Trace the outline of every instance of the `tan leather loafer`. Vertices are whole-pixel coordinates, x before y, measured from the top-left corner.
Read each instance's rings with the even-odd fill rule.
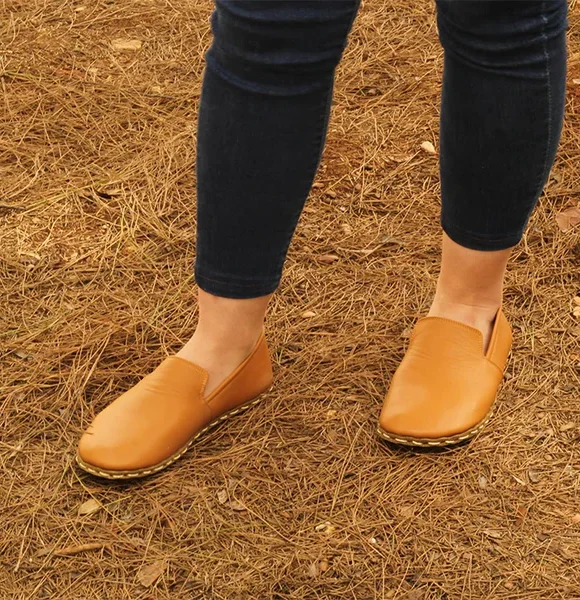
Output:
[[[502,379],[512,341],[511,329],[501,309],[496,317],[488,351],[484,355],[482,335],[480,331],[458,322],[436,317],[427,317],[419,320],[412,334],[407,352],[394,376],[379,419],[378,436],[390,442],[406,445],[424,447],[452,445],[463,442],[477,435],[490,419],[497,392]]]
[[[81,439],[78,447],[77,462],[82,469],[94,475],[111,479],[126,479],[146,476],[162,470],[180,458],[203,433],[223,420],[257,403],[260,395],[268,389],[272,382],[272,366],[265,338],[263,335],[250,355],[227,380],[204,399],[204,389],[209,375],[205,370],[177,356],[168,357],[151,373],[98,414]]]

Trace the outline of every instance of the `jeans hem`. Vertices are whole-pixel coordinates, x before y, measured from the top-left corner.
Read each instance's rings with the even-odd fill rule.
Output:
[[[279,285],[279,280],[258,281],[246,280],[247,281],[234,280],[225,276],[207,276],[202,274],[196,269],[195,276],[195,280],[199,288],[208,293],[215,296],[232,299],[250,299],[257,298],[269,295],[275,292]]]
[[[472,250],[481,251],[499,251],[508,249],[517,245],[521,240],[524,232],[519,232],[515,234],[510,234],[499,238],[495,237],[478,235],[452,226],[442,220],[441,224],[444,231],[450,239],[461,246]]]

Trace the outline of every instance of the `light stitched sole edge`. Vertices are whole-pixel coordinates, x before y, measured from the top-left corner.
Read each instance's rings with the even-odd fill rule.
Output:
[[[382,439],[395,444],[413,447],[427,448],[446,447],[457,445],[472,439],[477,436],[493,417],[495,408],[503,383],[508,364],[511,358],[512,353],[512,349],[510,348],[504,367],[502,381],[500,381],[496,395],[489,411],[482,421],[477,424],[472,428],[460,434],[438,438],[429,439],[425,438],[417,438],[390,433],[384,430],[379,425],[375,433]]]
[[[483,420],[477,425],[463,433],[445,437],[429,439],[425,438],[415,438],[411,436],[404,436],[387,432],[378,426],[376,433],[381,438],[392,443],[406,446],[428,448],[453,446],[474,438],[488,424],[492,417],[494,412],[494,404],[491,409]]]
[[[140,478],[155,474],[166,468],[175,462],[185,454],[199,437],[225,420],[249,409],[257,404],[264,399],[265,392],[252,400],[243,404],[232,410],[225,413],[211,422],[191,438],[181,449],[164,461],[146,469],[142,469],[126,471],[116,471],[101,469],[87,463],[77,454],[76,457],[76,462],[79,467],[86,472],[92,475],[111,480],[123,480]]]

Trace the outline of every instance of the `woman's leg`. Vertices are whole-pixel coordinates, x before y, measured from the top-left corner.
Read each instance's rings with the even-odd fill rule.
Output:
[[[194,335],[178,355],[205,368],[211,374],[206,393],[228,375],[248,354],[260,335],[269,297],[278,286],[287,250],[318,165],[324,143],[332,95],[333,77],[358,7],[358,0],[279,0],[275,1],[217,0],[212,22],[214,41],[208,53],[198,125],[198,227],[196,277],[199,288],[199,324]]]
[[[179,458],[209,427],[253,404],[269,387],[272,380],[271,362],[262,331],[267,301],[278,285],[287,250],[318,165],[325,138],[335,68],[340,59],[357,7],[357,0],[277,0],[273,1],[217,0],[212,22],[215,39],[208,53],[198,125],[198,234],[196,276],[199,287],[199,324],[194,335],[177,356],[168,357],[155,370],[99,413],[79,442],[77,462],[84,470],[102,477],[121,479],[144,476],[160,471]]]
[[[429,314],[462,321],[481,330],[487,347],[494,317],[501,303],[504,272],[511,248],[518,243],[550,171],[559,139],[563,117],[566,55],[565,38],[567,8],[565,0],[466,1],[438,0],[439,35],[445,51],[445,63],[441,115],[441,141],[442,226],[445,232],[441,270],[435,298]]]
[[[438,0],[438,24],[445,55],[440,134],[443,244],[443,259],[436,293],[429,317],[417,322],[405,356],[393,378],[379,421],[378,435],[390,441],[415,446],[440,446],[460,443],[477,435],[489,420],[511,344],[511,329],[500,308],[504,272],[511,248],[518,243],[547,178],[556,151],[562,123],[565,85],[565,57],[566,1]]]

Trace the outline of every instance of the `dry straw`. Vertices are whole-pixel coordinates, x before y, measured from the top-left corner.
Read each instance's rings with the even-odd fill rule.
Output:
[[[14,0],[0,5],[2,19],[0,153],[0,599],[359,599],[579,599],[580,514],[579,409],[580,321],[571,314],[580,287],[580,243],[578,227],[562,234],[555,221],[556,212],[578,204],[580,185],[580,80],[580,47],[578,11],[571,13],[570,79],[566,127],[555,169],[526,237],[512,260],[506,293],[506,310],[515,328],[515,348],[495,418],[481,436],[466,447],[438,454],[398,451],[376,441],[373,431],[385,388],[404,350],[409,328],[427,308],[433,292],[439,253],[437,156],[420,148],[426,140],[436,146],[441,57],[430,3],[366,0],[339,75],[327,153],[292,248],[283,287],[273,304],[268,326],[276,364],[277,385],[264,404],[213,432],[172,469],[150,480],[126,484],[102,483],[78,472],[71,463],[76,441],[93,414],[177,349],[192,332],[196,316],[192,273],[195,222],[194,137],[210,5],[186,0],[83,1]]]

